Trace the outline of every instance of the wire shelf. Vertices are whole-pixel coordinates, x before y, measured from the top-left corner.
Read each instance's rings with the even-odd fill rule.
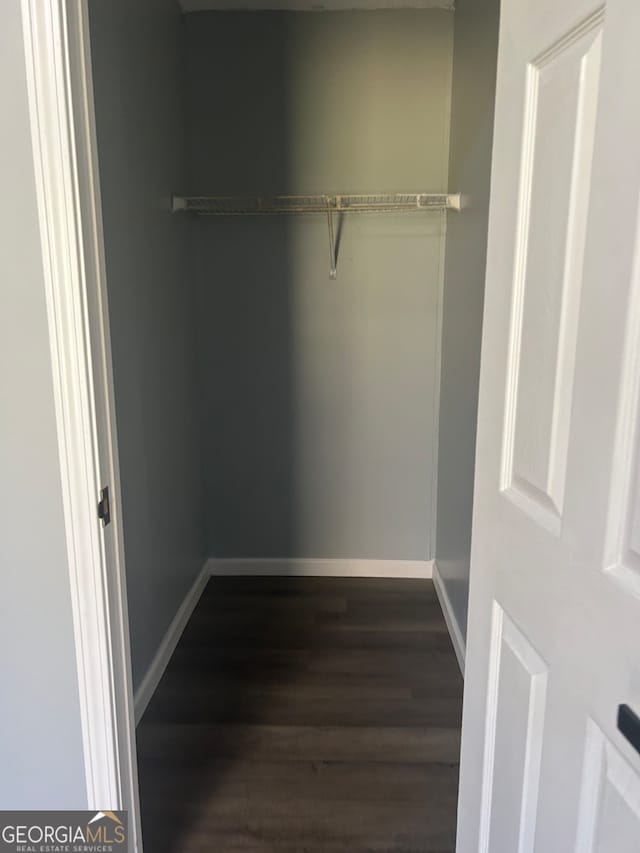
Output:
[[[245,197],[241,196],[227,196],[207,197],[201,196],[173,198],[173,212],[184,211],[207,216],[228,216],[261,215],[356,212],[405,212],[454,209],[460,210],[460,194],[426,193],[395,193],[393,194],[381,194],[291,195]]]
[[[337,247],[334,217],[343,213],[357,212],[378,213],[462,210],[461,194],[427,193],[396,193],[391,194],[343,194],[259,196],[174,197],[172,206],[173,212],[184,211],[203,216],[244,216],[290,214],[323,214],[327,217],[330,259],[330,278],[335,279],[337,275]]]

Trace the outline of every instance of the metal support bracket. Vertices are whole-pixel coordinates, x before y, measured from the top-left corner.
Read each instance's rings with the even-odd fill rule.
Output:
[[[327,197],[327,208],[328,230],[329,239],[330,261],[330,270],[329,275],[330,279],[335,280],[337,277],[337,261],[334,223],[333,218],[333,211],[330,197]]]

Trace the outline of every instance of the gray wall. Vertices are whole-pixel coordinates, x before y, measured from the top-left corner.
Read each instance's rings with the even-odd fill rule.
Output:
[[[24,52],[19,0],[4,0],[0,13],[0,151],[0,185],[9,201],[0,210],[0,411],[0,809],[80,809],[87,808],[69,580],[66,550],[45,297],[27,99]]]
[[[209,554],[231,556],[291,556],[422,559],[431,557],[437,328],[443,217],[434,214],[345,218],[340,241],[337,281],[330,281],[327,228],[324,218],[204,219],[193,222],[204,402],[203,433],[208,491],[207,524]],[[428,190],[443,191],[447,184],[449,108],[453,18],[449,12],[410,10],[331,13],[203,13],[187,15],[191,190],[194,194]]]
[[[124,533],[134,687],[139,685],[168,626],[204,561],[203,504],[199,445],[197,371],[191,257],[187,222],[170,214],[170,194],[185,183],[186,156],[183,103],[184,64],[183,21],[175,0],[90,0],[90,19],[111,331],[124,516]]]
[[[437,532],[437,563],[463,636],[466,632],[477,400],[485,269],[488,208],[498,32],[499,0],[456,0],[449,184],[469,196],[468,206],[460,216],[449,215],[446,245],[439,442]]]

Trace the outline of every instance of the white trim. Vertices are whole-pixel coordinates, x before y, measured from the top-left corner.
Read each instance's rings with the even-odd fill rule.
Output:
[[[189,590],[168,628],[147,671],[135,693],[134,700],[136,726],[138,725],[165,671],[183,632],[211,576],[209,561],[207,561]]]
[[[115,725],[110,675],[104,666],[110,625],[100,605],[103,597],[104,554],[95,509],[99,485],[96,468],[98,455],[90,346],[88,337],[86,300],[75,153],[71,129],[71,104],[66,91],[68,77],[65,10],[54,0],[23,0],[22,7],[29,102],[45,283],[65,521],[79,681],[88,801],[112,802],[120,796],[112,739]]]
[[[242,576],[258,575],[263,576],[307,576],[330,577],[353,577],[421,579],[430,579],[432,575],[433,560],[397,560],[298,558],[210,558],[207,563],[211,575]]]
[[[491,625],[489,651],[487,664],[488,672],[486,695],[486,704],[484,710],[484,739],[482,768],[480,823],[478,834],[478,853],[489,853],[489,836],[495,765],[495,744],[497,725],[499,676],[501,661],[504,624],[504,609],[494,600],[491,606]]]
[[[134,700],[136,725],[138,725],[166,669],[184,630],[200,599],[211,576],[290,576],[396,578],[431,579],[433,561],[404,561],[353,559],[291,558],[276,559],[266,558],[210,558],[206,562],[184,599],[167,630],[149,667],[136,691]]]
[[[465,670],[465,662],[466,650],[465,641],[459,624],[454,612],[451,602],[441,575],[438,568],[437,561],[433,561],[433,569],[432,576],[435,589],[443,614],[461,672],[464,677]]]
[[[131,829],[130,846],[134,853],[141,853],[127,613],[120,517],[120,497],[106,301],[86,0],[21,0],[25,61],[51,359],[78,682],[87,804],[90,809],[127,809]],[[99,489],[109,483],[112,500],[112,524],[103,530],[96,515]]]
[[[307,12],[338,11],[342,12],[357,11],[368,11],[386,9],[404,10],[411,9],[454,11],[454,0],[346,0],[325,0],[321,3],[316,3],[312,0],[248,0],[241,4],[240,8],[251,11],[290,11]],[[183,14],[199,11],[214,11],[237,10],[239,5],[237,0],[178,0]]]

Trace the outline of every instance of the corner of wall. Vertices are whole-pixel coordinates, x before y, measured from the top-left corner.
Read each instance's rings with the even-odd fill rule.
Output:
[[[433,562],[432,574],[434,586],[452,643],[459,667],[463,676],[465,671],[466,643],[457,616],[450,599],[436,560]]]

